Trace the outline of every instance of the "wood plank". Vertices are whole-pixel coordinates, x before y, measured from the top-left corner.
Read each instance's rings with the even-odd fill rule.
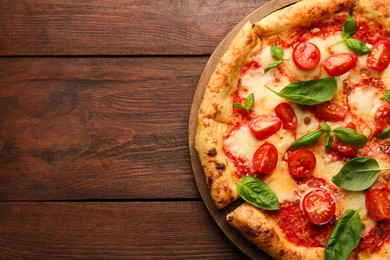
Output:
[[[55,203],[9,203],[2,202],[0,206],[0,259],[7,259],[114,259],[198,259],[202,258],[213,259],[236,259],[244,257],[228,239],[224,236],[203,206],[202,202],[118,202],[102,203],[98,202],[72,203],[65,202]]]
[[[182,1],[160,0],[145,1],[141,0],[128,1],[124,0],[97,0],[89,1],[67,0],[62,1],[44,0],[5,0],[1,2],[0,15],[0,55],[120,55],[185,54],[210,54],[223,38],[238,22],[257,8],[270,1],[268,0],[257,0],[243,1],[239,0],[217,1],[181,0]]]
[[[195,185],[189,158],[188,139],[188,121],[193,94],[203,67],[207,61],[207,57],[169,58],[148,58],[0,58],[0,200],[54,200],[87,199],[188,198],[200,198]]]

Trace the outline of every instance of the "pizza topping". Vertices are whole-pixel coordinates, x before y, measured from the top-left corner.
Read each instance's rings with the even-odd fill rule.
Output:
[[[379,131],[383,131],[387,126],[390,126],[390,104],[385,104],[381,106],[377,109],[377,110],[374,117],[376,125],[376,127]]]
[[[305,105],[315,105],[329,101],[334,97],[337,87],[337,80],[333,77],[328,78],[324,78],[304,81],[293,82],[286,86],[279,93],[266,86],[265,87],[274,93],[285,99],[289,100],[294,103]]]
[[[272,45],[271,48],[271,55],[277,60],[271,63],[265,68],[264,73],[266,73],[270,70],[278,66],[285,60],[284,58],[284,54],[283,49],[282,49],[275,45]]]
[[[245,65],[242,69],[241,72],[241,74],[244,74],[248,72],[249,71],[256,70],[260,68],[261,67],[259,63],[256,61],[252,60],[252,61],[246,64]]]
[[[323,61],[323,66],[326,72],[331,76],[340,76],[344,74],[353,68],[356,64],[358,59],[356,54],[352,53],[339,53],[331,56],[330,56]]]
[[[252,93],[248,95],[248,96],[245,100],[244,104],[240,103],[233,103],[233,108],[240,109],[242,109],[248,112],[248,111],[252,109],[254,105],[254,94]]]
[[[378,40],[374,45],[372,49],[372,51],[368,56],[366,62],[367,67],[374,70],[378,71],[382,71],[386,69],[388,66],[390,62],[390,42],[387,40]]]
[[[377,138],[380,139],[385,139],[389,137],[390,137],[390,126],[389,126],[385,128],[382,132],[377,135]]]
[[[278,154],[277,150],[274,145],[273,145],[269,143],[265,143],[258,148],[254,154],[253,159],[253,165],[255,169],[255,170],[263,174],[270,174],[275,168],[277,164],[278,160]]]
[[[279,219],[277,223],[280,228],[282,229],[285,234],[287,239],[291,242],[301,246],[310,247],[324,247],[328,238],[330,235],[333,227],[332,222],[324,225],[314,225],[307,220],[300,208],[299,201],[285,201],[281,203],[281,209],[277,215]]]
[[[366,189],[370,187],[377,179],[381,170],[378,163],[375,159],[367,157],[355,157],[347,162],[337,174],[332,178],[332,182],[339,187],[349,191],[361,191]]]
[[[267,138],[274,134],[280,129],[282,125],[282,122],[277,116],[270,114],[266,115],[261,115],[254,118],[250,121],[248,126],[251,130],[251,132],[258,140],[262,140]]]
[[[280,209],[279,202],[277,196],[264,182],[257,178],[252,176],[244,176],[238,181],[237,186],[237,191],[240,197],[249,203],[257,207],[267,210],[276,210]]]
[[[344,43],[346,44],[348,48],[354,52],[359,55],[363,55],[371,52],[371,51],[362,41],[352,38],[356,31],[357,24],[356,23],[350,15],[348,15],[346,20],[342,27],[342,34]]]
[[[302,42],[295,46],[293,50],[292,57],[294,62],[297,67],[303,70],[310,70],[316,67],[320,60],[321,56],[320,51],[317,46],[309,42]]]
[[[344,120],[347,113],[347,109],[344,107],[332,101],[330,101],[315,106],[314,111],[315,114],[318,119],[325,121],[332,121],[330,122],[342,121]]]
[[[351,210],[347,210],[339,220],[333,230],[327,242],[325,250],[325,259],[329,260],[333,260],[348,259],[349,255],[355,249],[359,243],[363,229],[364,228],[358,211]]]
[[[333,199],[328,192],[323,189],[315,189],[305,194],[302,200],[301,205],[304,215],[312,224],[319,225],[323,225],[331,221],[335,214],[336,208],[335,203]]]
[[[365,235],[362,238],[357,249],[358,252],[364,251],[369,253],[373,253],[378,251],[383,245],[389,243],[390,241],[390,221],[381,221]]]
[[[288,166],[288,170],[291,176],[297,179],[307,178],[311,176],[314,171],[316,164],[316,159],[314,153],[306,149],[298,149],[289,154],[287,161]]]
[[[323,133],[326,133],[326,152],[334,145],[333,143],[334,139],[333,134],[343,145],[360,146],[364,146],[368,142],[368,138],[364,135],[359,133],[353,129],[349,127],[346,128],[342,127],[338,127],[332,130],[328,124],[324,123],[320,123],[321,128],[314,131],[308,133],[302,136],[293,143],[290,147],[291,150],[294,150],[312,145],[318,142]]]
[[[381,188],[383,189],[374,189],[368,192],[366,196],[366,207],[369,215],[376,221],[390,220],[390,190],[386,188]]]
[[[385,99],[389,102],[390,102],[390,90],[388,90],[383,97]]]
[[[298,120],[296,115],[291,105],[285,102],[281,103],[275,107],[274,111],[277,116],[281,119],[283,127],[283,129],[290,130],[296,129],[298,125]]]

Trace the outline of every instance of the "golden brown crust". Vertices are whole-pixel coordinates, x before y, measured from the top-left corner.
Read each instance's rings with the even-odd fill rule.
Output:
[[[356,1],[352,0],[306,0],[304,1],[300,1],[289,7],[276,11],[255,24],[255,29],[260,37],[264,37],[281,34],[287,34],[296,28],[309,25],[316,21],[323,20],[329,18],[334,14],[343,11],[348,11],[353,6]]]
[[[204,95],[199,111],[197,129],[195,139],[195,147],[198,152],[200,161],[203,168],[208,186],[212,197],[217,207],[221,208],[229,204],[237,198],[236,184],[237,178],[234,172],[234,166],[223,153],[223,139],[231,122],[232,109],[231,98],[234,92],[237,88],[237,83],[241,69],[251,51],[258,42],[258,38],[249,21],[239,32],[230,45],[222,57],[213,73],[206,89]]]
[[[389,32],[390,20],[390,2],[381,0],[359,0],[355,9],[354,7],[354,16],[358,19],[374,22],[381,25]]]
[[[299,259],[303,260],[316,259],[324,259],[324,248],[315,247],[309,248],[295,245],[287,240],[283,232],[278,227],[275,220],[268,215],[264,214],[262,211],[247,203],[241,205],[234,211],[227,216],[227,221],[247,239],[260,248],[272,257],[276,259]]]

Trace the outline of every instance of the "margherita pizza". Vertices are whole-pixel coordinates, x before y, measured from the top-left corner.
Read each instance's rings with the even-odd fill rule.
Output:
[[[239,198],[245,201],[226,216],[226,220],[247,239],[271,256],[278,259],[390,259],[390,253],[390,2],[386,0],[304,0],[275,12],[253,24],[247,22],[235,37],[220,60],[207,85],[198,114],[195,145],[215,207],[221,209]]]

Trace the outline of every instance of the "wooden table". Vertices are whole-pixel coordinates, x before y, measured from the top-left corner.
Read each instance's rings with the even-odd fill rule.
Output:
[[[0,0],[0,240],[0,259],[47,259],[80,258],[84,259],[135,258],[223,259],[244,258],[243,254],[224,235],[206,209],[195,184],[188,148],[188,122],[193,96],[203,69],[216,46],[237,23],[254,10],[270,0],[238,0],[216,1],[182,0],[61,0]]]

